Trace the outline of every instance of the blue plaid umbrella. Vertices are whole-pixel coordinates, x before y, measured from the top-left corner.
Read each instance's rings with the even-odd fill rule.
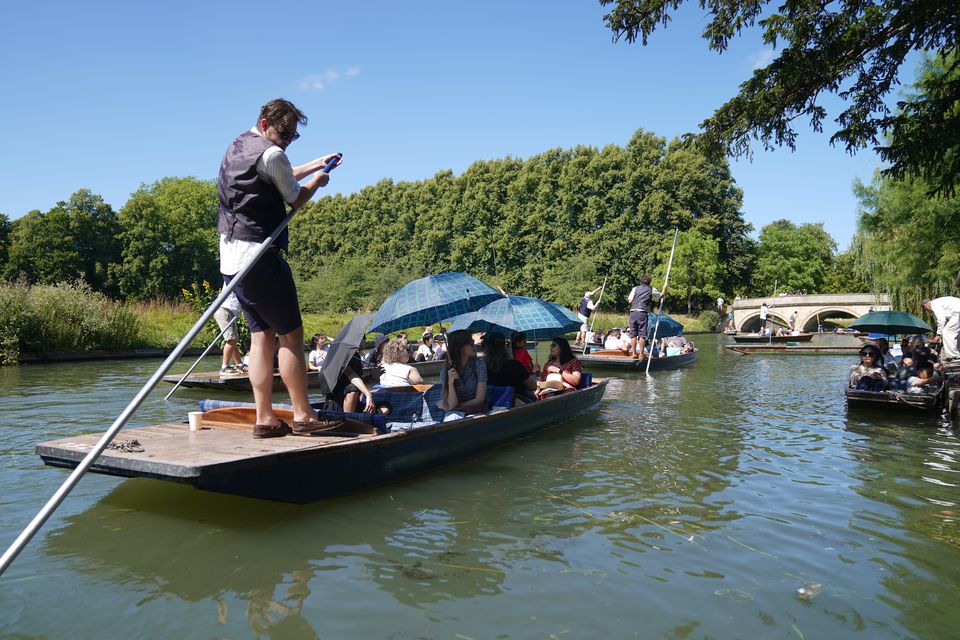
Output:
[[[446,272],[440,274],[427,276],[411,282],[391,294],[379,308],[368,331],[372,332],[387,333],[418,326],[427,326],[480,308],[494,300],[503,297],[501,293],[481,281],[466,274],[457,272]]]
[[[452,321],[451,331],[458,330],[497,332],[508,334],[524,332],[529,339],[546,339],[579,329],[581,322],[574,313],[562,306],[533,297],[518,296],[496,299],[477,311],[456,317]]]
[[[683,331],[683,325],[666,315],[659,315],[652,312],[648,314],[647,327],[647,340],[652,340],[655,325],[659,316],[659,327],[657,327],[657,338],[662,338],[682,335]]]

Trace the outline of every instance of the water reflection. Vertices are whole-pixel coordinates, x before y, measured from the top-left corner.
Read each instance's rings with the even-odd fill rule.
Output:
[[[153,481],[87,477],[0,587],[0,633],[58,637],[67,628],[84,637],[100,633],[176,637],[550,637],[851,637],[952,637],[959,623],[960,539],[957,528],[958,441],[955,434],[909,416],[847,414],[840,385],[849,358],[733,356],[717,341],[700,340],[701,354],[695,368],[612,379],[600,411],[485,457],[372,492],[310,506],[281,505],[213,494]],[[52,374],[85,380],[84,369],[22,369],[17,387],[0,400],[0,451],[6,452],[0,530],[25,521],[63,479],[63,472],[42,468],[31,450],[39,438],[102,428],[132,396],[135,374],[111,390],[100,386],[124,375],[120,365],[97,385],[68,385],[43,379]],[[151,398],[137,417],[140,424],[180,418],[196,399],[175,397],[170,404]],[[87,622],[89,602],[116,615]],[[59,389],[63,402],[49,405],[50,389]],[[37,431],[37,413],[54,415]]]
[[[960,440],[950,428],[930,429],[930,418],[909,415],[880,418],[859,412],[848,415],[847,430],[859,436],[849,443],[851,454],[861,463],[856,476],[860,482],[853,490],[870,501],[855,513],[854,527],[869,539],[879,541],[885,551],[870,558],[887,593],[885,599],[899,611],[898,621],[916,637],[948,637],[956,634],[957,615],[956,603],[960,601],[960,566],[942,559],[955,555],[960,546],[960,520],[957,508],[957,484],[960,479]]]

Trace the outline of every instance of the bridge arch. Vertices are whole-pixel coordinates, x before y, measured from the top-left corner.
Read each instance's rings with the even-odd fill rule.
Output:
[[[738,329],[739,332],[748,333],[756,333],[760,331],[761,323],[759,312],[746,317],[742,322]],[[768,327],[771,323],[775,326],[788,327],[788,319],[771,310],[768,314]]]
[[[822,309],[818,311],[819,317],[815,314],[809,316],[801,327],[801,331],[815,333],[819,330],[819,326],[822,325],[825,332],[832,332],[838,325],[829,321],[834,318],[851,319],[855,319],[862,315],[848,308],[846,309],[837,307],[833,308]]]

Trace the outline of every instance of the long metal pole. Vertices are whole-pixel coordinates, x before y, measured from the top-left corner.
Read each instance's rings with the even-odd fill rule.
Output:
[[[658,308],[657,319],[650,346],[650,354],[647,359],[645,374],[649,375],[654,345],[655,343],[663,307],[665,297],[665,293],[668,283],[679,232],[679,228],[676,228],[667,270]]]
[[[605,284],[608,278],[605,276],[600,292],[598,299],[593,310],[593,316],[591,320],[590,328],[590,332],[592,335],[594,327],[596,318],[597,311],[599,307],[605,288]],[[584,344],[582,353],[586,353],[588,346],[586,339],[586,336],[584,336]]]
[[[262,242],[250,260],[222,290],[220,295],[206,310],[162,364],[140,390],[91,450],[0,558],[0,577],[46,521],[59,506],[85,473],[122,428],[206,324],[253,267],[272,245],[292,219],[297,210],[293,210],[281,222],[275,231]],[[321,171],[328,172],[335,166],[338,158],[333,158]]]
[[[234,316],[223,330],[221,330],[217,337],[211,342],[197,359],[178,381],[170,392],[165,396],[164,400],[168,400],[184,381],[193,371],[212,348],[231,326],[236,323],[239,317],[238,315],[234,315]]]

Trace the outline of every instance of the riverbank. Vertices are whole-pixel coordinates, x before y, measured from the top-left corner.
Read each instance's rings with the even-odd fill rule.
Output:
[[[38,285],[0,284],[0,366],[27,363],[159,357],[168,355],[198,320],[200,311],[185,302],[157,301],[122,303],[114,301],[82,284]],[[303,314],[305,343],[314,333],[323,332],[334,337],[354,314]],[[686,334],[713,333],[713,312],[697,318],[680,315],[670,316],[685,326]],[[192,343],[185,355],[199,355],[219,333],[212,320]],[[595,315],[595,327],[604,329],[626,325],[627,314],[623,312],[600,312]],[[410,340],[417,341],[421,327],[412,327]],[[216,347],[211,353],[220,353]]]

